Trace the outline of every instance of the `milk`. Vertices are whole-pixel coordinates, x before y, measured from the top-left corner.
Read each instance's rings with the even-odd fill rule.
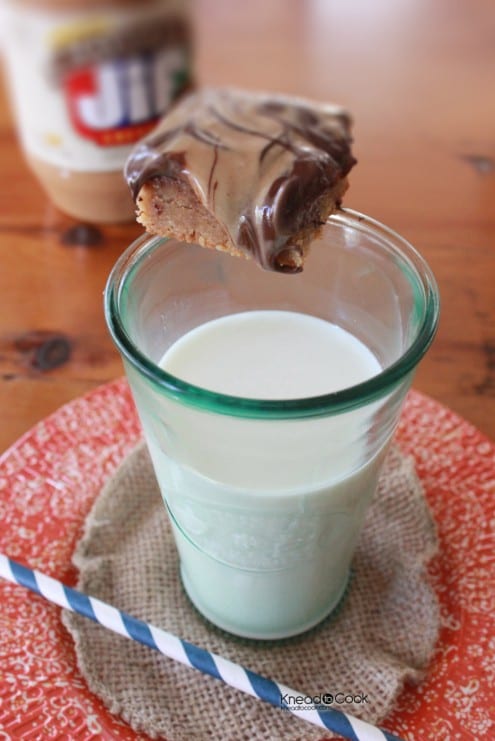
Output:
[[[298,633],[318,623],[336,606],[347,585],[350,562],[369,500],[375,488],[383,450],[367,455],[372,405],[338,415],[295,419],[254,419],[200,410],[164,396],[155,408],[142,415],[148,445],[176,537],[185,589],[198,609],[215,624],[239,635],[257,638],[278,638]],[[270,400],[298,399],[323,395],[357,384],[381,372],[380,364],[370,350],[348,331],[318,318],[289,311],[249,311],[212,320],[188,332],[167,349],[159,364],[168,373],[201,388],[238,397]]]
[[[189,332],[168,349],[158,365],[181,379],[209,390],[240,397],[266,399],[295,399],[323,395],[355,385],[379,373],[381,369],[377,359],[365,345],[344,329],[319,318],[295,312],[268,310],[245,312],[226,316],[206,323]]]

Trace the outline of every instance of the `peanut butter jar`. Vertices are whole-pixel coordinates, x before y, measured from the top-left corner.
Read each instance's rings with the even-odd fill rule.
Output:
[[[1,36],[8,81],[21,144],[29,165],[54,203],[64,212],[80,220],[103,223],[131,221],[134,217],[134,205],[123,176],[123,166],[136,141],[149,132],[172,102],[192,84],[191,66],[192,40],[190,3],[182,0],[0,0]]]

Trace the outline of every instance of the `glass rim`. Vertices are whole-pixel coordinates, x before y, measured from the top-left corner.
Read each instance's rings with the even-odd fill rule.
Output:
[[[108,278],[104,292],[104,309],[106,322],[113,340],[122,356],[169,397],[184,404],[206,411],[238,417],[282,419],[326,416],[340,413],[364,406],[387,394],[413,371],[433,341],[438,326],[439,312],[439,293],[435,278],[428,264],[420,254],[408,241],[393,230],[378,221],[351,209],[341,209],[328,218],[326,223],[342,225],[377,236],[399,255],[414,268],[416,282],[421,286],[422,320],[415,337],[405,352],[393,363],[374,376],[358,384],[326,394],[308,397],[270,400],[235,396],[209,390],[189,383],[163,370],[138,349],[127,332],[120,318],[119,301],[126,278],[142,257],[170,240],[145,233],[132,242],[117,260]]]

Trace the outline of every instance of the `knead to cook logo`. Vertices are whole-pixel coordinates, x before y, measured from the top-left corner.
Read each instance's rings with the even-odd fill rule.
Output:
[[[320,709],[328,708],[334,705],[343,705],[366,704],[369,702],[368,695],[363,693],[352,693],[339,692],[335,693],[325,693],[313,695],[305,695],[285,693],[280,695],[280,701],[281,707],[290,710],[302,710],[315,708]]]

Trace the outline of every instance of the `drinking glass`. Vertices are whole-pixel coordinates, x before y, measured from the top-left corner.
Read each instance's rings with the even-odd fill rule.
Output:
[[[192,603],[209,621],[236,635],[260,639],[278,639],[298,634],[316,625],[335,608],[346,589],[354,549],[415,369],[432,341],[438,324],[439,300],[434,277],[424,260],[404,238],[369,217],[345,209],[331,216],[312,245],[302,274],[290,275],[264,271],[252,262],[178,241],[144,235],[119,258],[109,278],[105,293],[105,313],[110,333],[121,354],[177,546],[182,583]],[[168,373],[158,365],[166,350],[187,333],[210,320],[252,310],[279,310],[303,313],[334,323],[359,339],[378,359],[382,371],[357,385],[323,395],[291,399],[254,399],[212,392]],[[253,369],[258,364],[254,345],[251,357]]]

